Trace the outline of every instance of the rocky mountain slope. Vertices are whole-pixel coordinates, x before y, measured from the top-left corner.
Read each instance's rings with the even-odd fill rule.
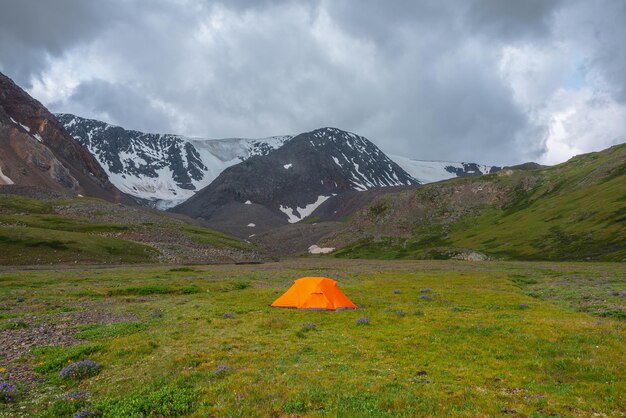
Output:
[[[487,257],[535,260],[601,260],[626,261],[626,143],[597,153],[580,155],[560,165],[546,168],[524,166],[517,170],[507,169],[485,176],[450,180],[446,182],[430,184],[408,191],[380,196],[357,212],[340,230],[320,239],[318,244],[323,247],[340,248],[335,255],[347,257],[404,258],[480,258]]]
[[[54,190],[97,197],[116,202],[127,200],[109,181],[107,175],[95,158],[71,136],[50,112],[40,103],[31,97],[10,79],[0,72],[0,185],[14,185],[41,186]]]
[[[95,120],[83,118],[69,114],[56,114],[58,118],[72,136],[88,149],[103,167],[110,179],[119,189],[156,207],[165,209],[181,203],[212,182],[224,170],[253,156],[264,155],[280,147],[294,137],[289,135],[257,139],[234,138],[213,140],[166,134],[153,134],[130,130]],[[421,184],[457,177],[487,174],[500,168],[477,164],[440,161],[421,161],[399,156],[389,155],[390,159],[396,163]]]
[[[264,156],[253,157],[224,171],[215,181],[188,200],[172,210],[176,212],[222,224],[235,223],[259,230],[299,221],[309,216],[322,204],[332,196],[351,191],[363,191],[374,188],[413,185],[419,183],[366,138],[334,128],[323,128],[296,136],[280,148]]]

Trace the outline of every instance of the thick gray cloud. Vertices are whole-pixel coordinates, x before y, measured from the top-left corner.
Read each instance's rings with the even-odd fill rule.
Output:
[[[0,19],[0,68],[52,109],[101,119],[135,129],[209,137],[262,136],[300,132],[323,126],[335,126],[365,135],[387,151],[420,159],[468,160],[506,165],[532,159],[552,163],[578,153],[602,148],[626,138],[626,34],[626,5],[618,0],[577,1],[533,0],[520,2],[493,0],[444,1],[310,0],[238,0],[223,2],[180,0],[154,0],[148,4],[134,0],[71,1],[22,0],[4,6]]]
[[[51,1],[31,0],[3,1],[0,14],[0,69],[9,73],[21,84],[29,83],[31,76],[41,73],[52,59],[62,56],[66,51],[79,44],[90,41],[93,37],[98,35],[108,23],[116,20],[122,12],[118,1],[100,2],[88,2],[81,0],[59,0]]]

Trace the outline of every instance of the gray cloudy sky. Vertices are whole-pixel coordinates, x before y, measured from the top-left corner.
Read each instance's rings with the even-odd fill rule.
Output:
[[[54,111],[70,112],[145,131],[174,133],[214,138],[239,136],[256,137],[301,132],[324,126],[334,126],[364,135],[388,152],[420,159],[464,160],[506,165],[530,160],[556,164],[578,153],[598,150],[626,140],[626,1],[618,0],[424,0],[312,0],[294,1],[272,0],[197,1],[186,0],[3,0],[0,12],[0,69]]]

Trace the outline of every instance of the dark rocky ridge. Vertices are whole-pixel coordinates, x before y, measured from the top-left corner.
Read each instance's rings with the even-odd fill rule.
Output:
[[[144,176],[153,178],[158,177],[158,170],[168,167],[172,170],[174,180],[182,189],[195,190],[191,180],[198,180],[202,179],[205,168],[198,152],[193,146],[178,135],[145,133],[107,124],[96,120],[80,118],[73,115],[60,113],[57,117],[75,139],[89,149],[98,154],[98,159],[109,168],[110,172],[114,174]],[[138,164],[132,161],[126,167],[121,160],[121,154],[132,155],[137,162],[142,160],[147,164]],[[183,164],[184,159],[188,164]]]
[[[323,128],[296,136],[280,148],[264,156],[253,157],[222,172],[215,181],[182,204],[171,210],[210,221],[215,219],[240,218],[240,222],[251,223],[262,228],[264,224],[279,225],[288,223],[289,217],[284,211],[290,212],[297,218],[305,218],[304,210],[296,212],[297,208],[303,208],[316,202],[322,196],[327,198],[341,193],[375,188],[418,184],[419,183],[366,138],[334,128]]]

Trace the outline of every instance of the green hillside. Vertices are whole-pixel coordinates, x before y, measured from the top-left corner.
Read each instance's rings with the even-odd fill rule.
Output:
[[[113,204],[96,199],[80,197],[74,198],[37,198],[15,194],[0,194],[0,265],[48,264],[61,263],[142,263],[163,261],[168,262],[217,262],[245,260],[255,256],[250,245],[220,233],[159,212]]]
[[[343,248],[335,253],[338,257],[393,258],[462,258],[474,251],[496,258],[530,260],[587,260],[626,261],[626,143],[600,152],[576,156],[567,162],[547,169],[526,171],[508,170],[482,177],[459,179],[423,186],[412,191],[381,197],[355,215],[346,230],[329,239],[329,244]]]

